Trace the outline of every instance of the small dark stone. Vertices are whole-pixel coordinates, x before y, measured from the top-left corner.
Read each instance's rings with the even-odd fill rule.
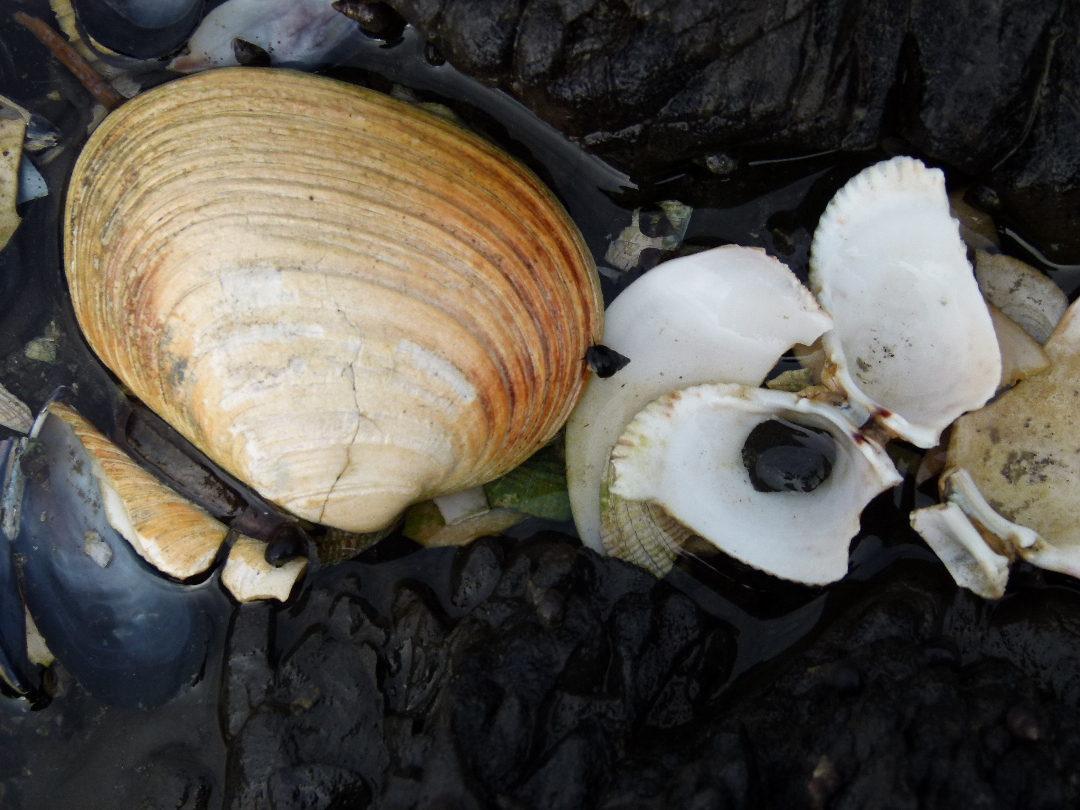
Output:
[[[307,556],[310,543],[310,539],[300,526],[294,523],[287,522],[278,526],[272,534],[266,548],[264,555],[266,562],[275,567],[279,567],[291,559]]]
[[[362,0],[335,0],[331,4],[333,8],[356,22],[364,32],[376,37],[386,38],[399,34],[406,22],[387,3],[377,2],[366,2]]]
[[[451,571],[450,601],[455,607],[466,611],[471,610],[488,598],[497,584],[502,573],[502,550],[498,542],[491,538],[481,538],[457,553]]]
[[[587,349],[585,359],[590,369],[600,378],[609,378],[630,363],[630,359],[608,347],[598,344]]]
[[[267,51],[255,44],[237,37],[232,40],[233,51],[236,60],[241,66],[260,67],[267,67],[271,65],[271,58]]]
[[[799,425],[780,419],[771,419],[754,426],[742,448],[742,459],[753,486],[758,492],[781,492],[785,491],[812,492],[828,478],[836,457],[835,441],[824,431]]]

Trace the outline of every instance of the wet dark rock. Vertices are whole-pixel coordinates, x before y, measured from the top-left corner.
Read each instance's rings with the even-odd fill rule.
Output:
[[[1073,102],[1080,80],[1080,52],[1072,46],[1080,35],[1080,9],[1065,0],[988,0],[958,5],[916,0],[892,4],[861,0],[805,0],[789,3],[654,0],[650,2],[554,0],[394,0],[389,4],[423,32],[456,68],[515,95],[543,118],[609,160],[641,177],[656,177],[692,161],[720,178],[738,174],[736,167],[753,159],[802,156],[834,150],[869,150],[887,142],[980,179],[998,192],[1009,221],[1055,261],[1080,262],[1080,116]]]
[[[819,636],[781,660],[761,663],[729,684],[738,634],[670,585],[617,560],[603,560],[549,532],[529,542],[490,538],[457,554],[443,585],[425,575],[423,559],[442,551],[419,551],[408,568],[417,578],[395,579],[379,612],[361,595],[380,591],[380,566],[344,563],[335,577],[318,579],[291,609],[242,608],[229,636],[230,664],[224,680],[228,715],[230,807],[393,808],[792,808],[933,807],[1057,808],[1080,803],[1079,593],[1051,586],[1024,589],[995,605],[959,592],[937,567],[916,562],[894,566],[860,589],[837,590]]]
[[[725,680],[735,651],[732,628],[703,613],[691,600],[647,574],[618,561],[604,561],[550,533],[533,541],[488,540],[458,552],[442,598],[421,581],[397,581],[383,617],[360,597],[376,569],[344,562],[336,571],[357,570],[356,578],[337,576],[309,589],[291,611],[241,608],[229,634],[230,664],[224,676],[225,726],[230,743],[227,807],[472,807],[575,808],[596,805],[613,764],[654,730],[677,731],[691,724]]]

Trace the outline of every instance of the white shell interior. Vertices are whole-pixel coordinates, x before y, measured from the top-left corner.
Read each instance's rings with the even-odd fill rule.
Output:
[[[611,456],[616,475],[610,491],[626,499],[654,501],[680,522],[731,555],[755,567],[781,577],[811,584],[824,584],[841,579],[847,571],[849,542],[859,531],[861,511],[874,496],[902,480],[884,451],[849,424],[838,409],[785,392],[728,384],[695,386],[663,397],[641,411],[622,434]],[[762,492],[755,490],[742,459],[742,448],[754,426],[775,417],[828,432],[836,443],[836,457],[829,477],[811,492]]]
[[[759,249],[726,246],[666,262],[635,281],[606,310],[603,344],[631,359],[629,364],[609,379],[592,377],[566,428],[568,486],[575,522],[583,542],[602,554],[600,535],[600,483],[614,443],[629,420],[649,402],[668,392],[696,384],[719,381],[758,386],[786,350],[795,343],[811,344],[832,322],[788,268]]]
[[[994,393],[1000,374],[1000,358],[991,321],[967,259],[956,221],[951,217],[942,173],[910,158],[898,157],[866,169],[848,182],[829,204],[814,234],[810,280],[820,303],[833,316],[836,327],[822,338],[825,349],[834,366],[832,383],[868,416],[875,416],[889,430],[921,447],[934,447],[942,430],[962,413],[982,406]]]

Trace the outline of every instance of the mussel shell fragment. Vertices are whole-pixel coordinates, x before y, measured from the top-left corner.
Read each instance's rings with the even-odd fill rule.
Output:
[[[205,0],[72,0],[79,24],[95,42],[112,51],[138,59],[153,59],[167,55],[179,48],[193,31],[201,18]]]
[[[20,526],[13,543],[21,589],[27,608],[55,656],[85,688],[106,702],[129,706],[160,705],[199,677],[214,630],[213,614],[226,600],[213,586],[185,586],[165,579],[147,565],[106,520],[101,492],[91,471],[92,462],[71,428],[58,417],[47,412],[40,417],[20,466],[25,477]]]
[[[37,681],[35,669],[27,656],[25,610],[18,586],[17,576],[9,537],[4,531],[0,531],[0,677],[14,690],[23,694],[29,691]],[[16,440],[8,439],[0,442],[0,480],[4,485],[3,493],[10,487],[18,489],[21,482],[12,480],[12,474],[17,475],[9,466],[17,463]]]

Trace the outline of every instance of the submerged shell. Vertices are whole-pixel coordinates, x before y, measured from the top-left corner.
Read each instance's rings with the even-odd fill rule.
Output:
[[[1000,374],[1000,358],[991,321],[967,259],[956,221],[951,218],[942,173],[910,158],[900,157],[875,165],[855,176],[831,201],[814,234],[810,281],[820,303],[834,318],[836,327],[822,338],[832,366],[830,384],[844,392],[852,404],[877,417],[888,430],[922,447],[934,447],[942,430],[963,412],[982,406],[994,394]]]
[[[992,254],[985,251],[977,251],[975,273],[980,288],[987,299],[1040,344],[1044,344],[1068,307],[1068,300],[1065,294],[1049,277],[1017,259],[1001,254]]]
[[[628,500],[653,502],[689,529],[732,556],[776,576],[811,584],[823,584],[841,579],[847,571],[849,542],[859,531],[861,511],[872,498],[901,480],[884,450],[846,421],[839,409],[785,392],[727,384],[695,386],[662,397],[637,415],[620,438],[611,456],[615,475],[609,491]],[[828,433],[834,444],[835,456],[824,479],[809,491],[761,491],[753,483],[742,454],[751,431],[762,422],[777,419]]]
[[[309,520],[363,533],[385,526],[409,503],[475,486],[510,470],[549,440],[564,422],[585,384],[585,350],[601,337],[602,308],[596,271],[582,239],[556,200],[530,172],[482,140],[446,122],[366,89],[288,71],[243,68],[211,71],[164,85],[125,103],[95,131],[76,165],[69,193],[65,239],[68,278],[79,323],[95,351],[135,394],[220,465],[274,502]]]
[[[612,449],[627,423],[651,401],[668,392],[695,384],[719,381],[758,385],[792,343],[812,343],[832,322],[790,270],[760,249],[726,246],[666,262],[635,281],[607,309],[603,344],[631,359],[628,365],[609,378],[593,377],[566,429],[567,478],[573,516],[583,542],[601,553],[601,483]]]
[[[626,499],[611,492],[611,483],[614,478],[614,467],[609,463],[604,479],[601,497],[601,541],[605,552],[609,555],[632,563],[649,571],[658,578],[665,576],[671,569],[684,543],[693,536],[692,532],[665,512],[663,508],[653,503]]]
[[[221,575],[221,582],[239,602],[274,599],[284,602],[289,598],[293,588],[306,569],[308,559],[301,557],[289,560],[276,567],[266,561],[267,543],[241,535],[231,548]]]

